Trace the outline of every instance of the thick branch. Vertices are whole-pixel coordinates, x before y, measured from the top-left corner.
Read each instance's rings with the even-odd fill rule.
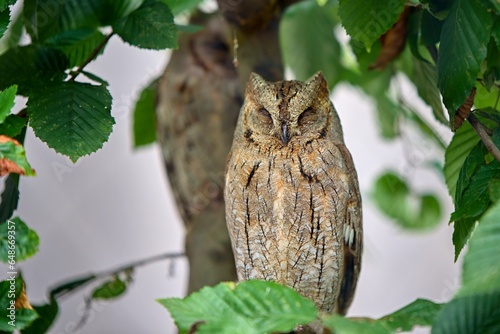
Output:
[[[496,146],[487,132],[487,128],[481,123],[473,113],[471,113],[467,118],[467,119],[471,125],[478,134],[484,144],[488,150],[493,156],[496,160],[500,162],[500,151],[498,147]]]

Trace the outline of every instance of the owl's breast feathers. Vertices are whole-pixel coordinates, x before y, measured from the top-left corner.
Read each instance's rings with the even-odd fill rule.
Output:
[[[239,280],[257,278],[276,281],[295,288],[298,292],[311,299],[324,311],[344,311],[350,303],[359,272],[361,244],[361,210],[357,180],[350,155],[343,144],[324,139],[313,140],[301,145],[292,139],[287,146],[262,148],[250,142],[238,149],[233,149],[228,161],[226,180],[226,217],[235,255]]]

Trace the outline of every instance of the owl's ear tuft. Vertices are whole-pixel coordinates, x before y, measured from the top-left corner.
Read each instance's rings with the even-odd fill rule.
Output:
[[[318,71],[310,78],[305,82],[305,86],[310,87],[311,91],[322,92],[326,92],[328,96],[329,93],[328,86],[326,79],[321,71]]]
[[[267,81],[264,79],[258,74],[254,72],[252,72],[249,77],[249,79],[247,85],[247,91],[251,90],[252,91],[259,91],[259,87],[262,87],[267,85]]]

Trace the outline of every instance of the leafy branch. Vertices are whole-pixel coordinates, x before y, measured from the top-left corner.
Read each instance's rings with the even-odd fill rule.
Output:
[[[76,78],[90,62],[91,62],[100,54],[111,38],[116,33],[112,32],[106,36],[97,47],[95,47],[86,60],[73,72],[71,74],[69,81],[74,81]]]

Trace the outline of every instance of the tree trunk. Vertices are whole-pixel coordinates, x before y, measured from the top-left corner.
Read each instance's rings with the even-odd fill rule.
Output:
[[[221,281],[236,281],[236,275],[230,241],[226,228],[223,195],[226,156],[230,149],[238,114],[243,101],[243,88],[252,70],[269,80],[283,80],[283,69],[278,37],[279,20],[285,7],[294,1],[263,0],[253,1],[217,1],[224,20],[217,14],[209,15],[198,13],[192,17],[192,23],[205,26],[203,30],[194,34],[182,34],[179,39],[179,50],[175,51],[158,85],[157,115],[158,135],[164,157],[168,177],[180,212],[186,226],[186,253],[188,258],[190,274],[188,288],[188,293],[195,291],[206,285],[214,285]]]

